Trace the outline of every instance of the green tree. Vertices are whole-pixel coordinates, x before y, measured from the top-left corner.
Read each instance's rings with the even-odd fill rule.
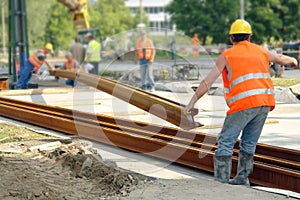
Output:
[[[246,5],[246,12],[245,17],[247,21],[251,24],[253,32],[253,37],[252,37],[255,42],[261,44],[261,43],[270,41],[271,38],[275,38],[273,39],[278,40],[280,39],[280,35],[278,31],[282,26],[282,22],[280,18],[274,11],[275,8],[278,9],[281,7],[280,0],[250,0]]]
[[[77,32],[74,28],[70,13],[68,11],[67,7],[63,6],[61,3],[57,2],[53,3],[50,9],[51,11],[48,22],[46,25],[46,28],[44,36],[44,41],[52,43],[56,52],[61,49],[64,50],[68,50],[70,44]]]
[[[90,23],[92,28],[99,28],[101,34],[100,39],[100,40],[104,40],[107,36],[111,36],[125,31],[129,29],[131,29],[133,22],[133,18],[131,15],[129,8],[127,8],[124,1],[122,0],[98,0],[93,4],[89,4]]]
[[[226,42],[228,37],[228,31],[232,22],[239,17],[239,12],[240,8],[238,0],[173,0],[167,8],[167,11],[172,15],[171,20],[176,24],[178,29],[184,32],[186,35],[191,36],[196,32],[199,34],[202,44],[206,45],[206,40],[208,36],[212,37],[214,43]],[[245,19],[252,25],[253,33],[253,40],[257,43],[269,42],[272,39],[278,40],[292,40],[299,39],[300,35],[300,0],[245,0]]]
[[[28,31],[29,43],[30,49],[41,48],[42,48],[45,42],[44,33],[45,35],[45,30],[47,26],[48,20],[51,13],[51,7],[56,0],[51,0],[43,1],[43,4],[39,3],[38,4],[36,0],[26,0],[27,5],[27,13]]]
[[[223,43],[228,41],[229,24],[237,18],[239,13],[239,0],[215,0],[211,1],[201,0],[173,0],[166,9],[171,15],[171,21],[175,23],[178,29],[184,32],[186,35],[191,36],[197,32],[203,45],[205,45],[207,40],[208,36],[212,37],[214,43]]]
[[[300,38],[300,1],[298,0],[280,0],[280,6],[277,6],[273,7],[274,12],[278,15],[282,22],[281,26],[278,31],[281,38],[285,41],[293,40],[298,39]]]

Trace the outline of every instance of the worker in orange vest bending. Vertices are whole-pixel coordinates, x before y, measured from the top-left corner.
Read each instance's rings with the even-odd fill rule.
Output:
[[[253,155],[264,124],[269,111],[274,109],[275,105],[274,90],[269,71],[269,62],[273,62],[282,65],[290,64],[297,67],[297,60],[291,57],[270,52],[259,46],[250,42],[252,34],[251,26],[247,21],[238,19],[231,25],[230,34],[230,40],[233,45],[233,47],[223,52],[217,59],[214,67],[210,73],[202,80],[195,93],[184,110],[185,115],[189,115],[195,104],[208,90],[220,74],[222,74],[224,89],[224,97],[229,108],[221,132],[218,137],[218,146],[214,156],[214,175],[216,181],[238,185],[249,185],[248,176],[252,173],[253,165]],[[241,131],[242,132],[237,173],[234,179],[230,180],[231,170],[231,159],[234,145]]]
[[[145,31],[141,31],[141,37],[139,38],[137,42],[136,55],[138,56],[139,60],[141,76],[141,88],[144,90],[149,89],[151,92],[155,90],[154,79],[153,80],[152,68],[152,64],[155,56],[155,52],[154,47],[152,42],[148,37],[147,39]],[[146,80],[147,79],[149,85],[147,88]]]
[[[199,34],[195,33],[192,39],[192,47],[193,45],[192,49],[193,47],[192,54],[193,52],[193,57],[198,57],[200,53],[199,50],[200,41],[199,40],[198,35]]]
[[[70,52],[68,52],[65,57],[66,57],[67,60],[66,61],[62,66],[61,68],[67,70],[74,70],[74,69],[79,67],[79,65],[77,61],[72,57],[72,53]],[[71,86],[74,87],[76,86],[76,81],[68,79],[66,80],[66,84]]]
[[[46,63],[46,55],[52,52],[53,51],[53,47],[52,44],[48,43],[47,43],[44,48],[44,49],[36,51],[26,62],[24,67],[23,68],[20,73],[20,76],[15,86],[15,89],[26,89],[28,88],[28,84],[32,76],[32,73],[38,71],[39,68],[45,63],[50,70],[54,69],[53,68],[47,61]]]

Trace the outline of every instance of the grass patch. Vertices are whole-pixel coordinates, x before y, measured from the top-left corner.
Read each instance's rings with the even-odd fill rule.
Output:
[[[300,83],[300,78],[272,78],[272,79],[274,86],[285,87],[289,87]]]
[[[16,126],[8,124],[0,124],[0,144],[12,142],[18,142],[22,141],[31,140],[42,139],[49,138],[49,136],[43,135],[30,130],[23,127]]]

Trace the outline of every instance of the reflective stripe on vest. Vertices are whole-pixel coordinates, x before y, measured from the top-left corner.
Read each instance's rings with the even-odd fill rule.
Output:
[[[223,82],[224,86],[224,95],[226,102],[230,109],[227,113],[228,114],[255,107],[264,106],[269,106],[273,109],[275,105],[274,90],[272,82],[270,78],[269,69],[269,53],[259,46],[251,43],[247,41],[243,41],[238,43],[231,48],[223,52],[222,55],[227,59],[227,64],[222,73]]]
[[[39,69],[42,65],[44,62],[39,60],[38,61],[37,54],[38,52],[42,52],[45,56],[46,54],[44,50],[38,50],[38,51],[34,53],[31,57],[28,58],[30,59],[28,59],[30,63],[34,66],[35,70]]]
[[[241,83],[248,80],[254,79],[267,78],[271,78],[269,73],[253,73],[251,74],[247,74],[236,79],[231,83],[229,88],[224,88],[224,92],[227,93],[229,93],[232,88],[240,83]]]
[[[75,68],[75,61],[73,58],[71,61],[71,65],[69,65],[69,61],[67,61],[65,62],[66,70],[70,70]]]
[[[240,93],[238,95],[234,96],[231,98],[226,100],[227,104],[229,105],[233,103],[234,103],[234,102],[247,97],[261,94],[269,94],[274,95],[275,93],[273,89],[253,89],[255,90],[251,90]]]
[[[92,52],[90,60],[92,62],[99,62],[101,60],[100,53],[101,49],[101,45],[97,42],[94,40],[93,39],[90,43],[92,50]]]
[[[138,40],[137,47],[137,52],[139,59],[153,60],[154,50],[152,45],[152,41],[151,43],[150,39],[146,38],[145,45],[143,45],[143,41],[140,39]]]

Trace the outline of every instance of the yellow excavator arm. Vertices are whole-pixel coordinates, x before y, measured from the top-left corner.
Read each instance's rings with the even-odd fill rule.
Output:
[[[74,26],[75,29],[89,29],[90,27],[89,23],[88,4],[88,0],[57,0],[64,5],[69,8],[69,12],[71,13]]]

